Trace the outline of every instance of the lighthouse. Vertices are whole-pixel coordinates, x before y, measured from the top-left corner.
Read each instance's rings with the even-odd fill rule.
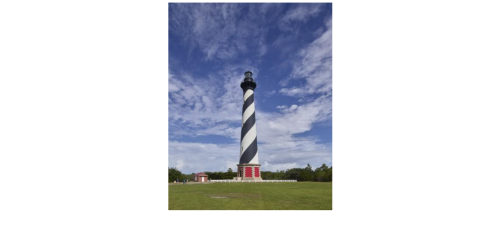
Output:
[[[260,166],[258,159],[257,137],[254,96],[254,91],[257,86],[256,82],[252,79],[252,72],[246,71],[244,80],[239,84],[243,91],[243,98],[242,121],[239,164],[237,164],[238,172],[238,179],[247,180],[262,180],[260,173]]]

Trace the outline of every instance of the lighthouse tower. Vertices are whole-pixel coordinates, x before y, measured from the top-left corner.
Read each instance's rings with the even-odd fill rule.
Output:
[[[260,166],[258,159],[257,137],[255,113],[254,96],[254,90],[257,86],[252,77],[252,72],[246,71],[244,80],[239,84],[243,91],[243,98],[244,100],[242,114],[242,122],[239,164],[237,166],[238,170],[238,174],[237,176],[243,180],[262,180],[260,173]]]

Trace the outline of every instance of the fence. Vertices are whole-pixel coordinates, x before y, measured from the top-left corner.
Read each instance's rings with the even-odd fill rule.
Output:
[[[297,182],[297,180],[237,180],[229,179],[227,180],[209,180],[209,182],[214,183],[266,183],[283,182]]]

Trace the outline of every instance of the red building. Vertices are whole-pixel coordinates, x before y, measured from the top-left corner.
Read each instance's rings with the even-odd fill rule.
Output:
[[[195,174],[194,175],[194,181],[197,182],[207,182],[208,180],[208,175],[207,175],[204,173],[197,173]]]

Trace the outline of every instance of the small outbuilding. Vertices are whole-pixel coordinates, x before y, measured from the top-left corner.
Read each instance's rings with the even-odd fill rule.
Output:
[[[197,173],[195,174],[194,175],[194,181],[197,182],[207,182],[208,180],[208,175],[207,175],[204,173]]]

